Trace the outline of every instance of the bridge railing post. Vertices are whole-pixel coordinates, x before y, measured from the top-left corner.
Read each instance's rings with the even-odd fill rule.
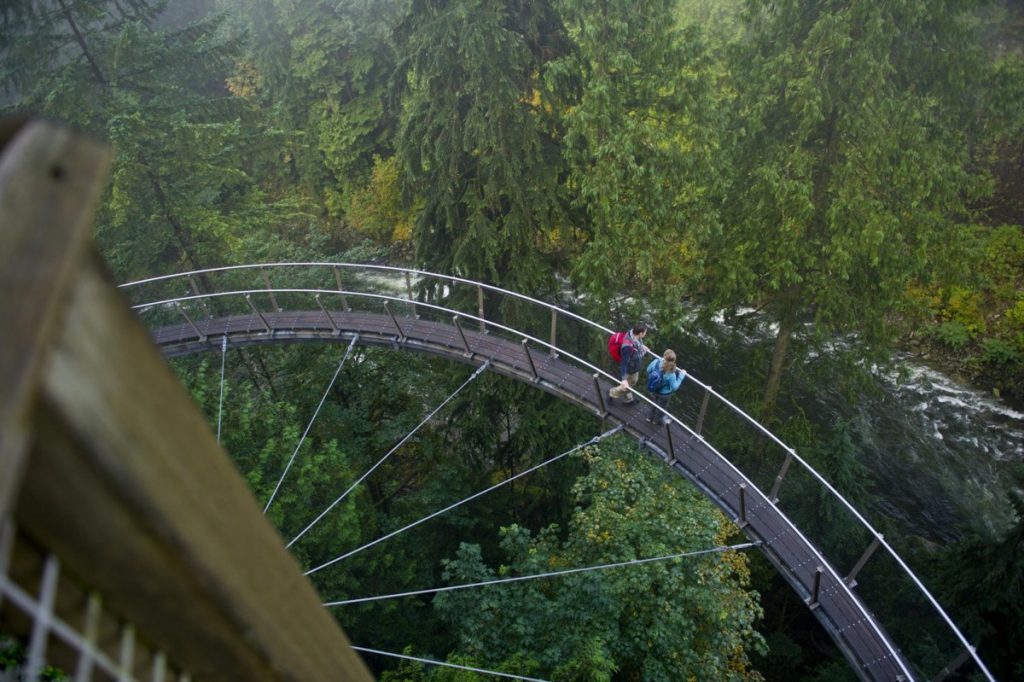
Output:
[[[339,294],[342,304],[343,311],[347,312],[351,311],[351,307],[348,304],[347,299],[344,293],[344,288],[342,284],[340,271],[337,266],[333,266],[334,275],[338,294]]]
[[[473,353],[471,349],[464,331],[461,325],[460,318],[458,315],[454,315],[452,319],[453,324],[456,328],[461,339],[465,351],[464,356],[468,358],[472,357]]]
[[[550,345],[551,347],[549,353],[550,357],[555,358],[559,355],[558,354],[555,349],[557,348],[557,311],[552,307],[550,314]]]
[[[599,407],[599,415],[603,418],[607,416],[608,412],[606,405],[602,388],[599,381],[599,373],[594,373],[593,377],[597,400]]]
[[[778,493],[782,483],[793,460],[793,455],[791,451],[787,451],[786,457],[775,479],[769,498],[775,504],[778,500]]]
[[[953,674],[971,657],[972,653],[970,649],[964,648],[957,657],[943,668],[930,682],[941,682],[945,680]]]
[[[883,536],[882,534],[877,534],[848,575],[843,580],[851,589],[857,586],[856,577],[879,546]]]
[[[706,386],[702,403],[695,427],[695,432],[699,435],[701,434],[704,422],[706,417],[712,386]]]
[[[532,374],[532,382],[538,382],[540,379],[538,372],[529,347],[529,339],[524,338],[521,343]]]
[[[260,320],[268,334],[272,333],[272,329],[262,312],[258,310],[254,303],[252,302],[250,294],[245,294],[245,299],[254,314],[256,314]]]
[[[414,319],[418,319],[419,317],[413,295],[411,281],[411,274],[406,270],[404,274],[405,278],[406,290],[409,303],[410,314]]]
[[[481,332],[486,333],[487,329],[486,329],[484,305],[484,291],[483,287],[478,285],[477,288],[477,305],[480,330]]]
[[[193,321],[183,308],[178,302],[175,302],[175,306],[179,312],[198,337],[200,342],[204,342],[207,340],[207,336],[201,332]]]
[[[746,517],[746,493],[747,487],[745,483],[741,483],[739,486],[739,513],[736,522],[737,527],[742,529],[749,524]]]
[[[391,320],[398,333],[398,342],[401,343],[406,340],[406,336],[393,312],[391,311],[387,301],[383,301],[383,307]]]
[[[340,334],[340,330],[329,311],[326,308],[321,301],[320,293],[315,295],[315,299],[318,305],[330,324],[333,336],[337,336]]]
[[[818,566],[815,571],[811,593],[806,602],[806,603],[812,611],[820,606],[819,598],[820,592],[821,577],[824,571],[824,567]]]
[[[674,443],[672,432],[672,424],[670,422],[665,424],[665,430],[668,446],[668,453],[672,461],[678,461],[678,459],[675,452]]]

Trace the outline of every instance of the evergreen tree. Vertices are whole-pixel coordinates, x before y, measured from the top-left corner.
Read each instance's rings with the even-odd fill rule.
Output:
[[[627,289],[656,294],[658,306],[678,304],[698,261],[692,234],[705,217],[706,206],[702,200],[710,178],[709,154],[713,138],[704,59],[696,31],[679,32],[671,0],[617,0],[610,2],[587,0],[562,0],[558,3],[574,50],[551,70],[549,77],[566,95],[564,152],[570,168],[568,184],[582,234],[582,251],[574,265],[574,278],[603,305]]]
[[[406,83],[397,149],[406,171],[407,191],[423,202],[414,230],[417,262],[428,269],[500,284],[527,293],[551,286],[553,264],[543,256],[545,232],[561,219],[558,199],[559,149],[548,133],[550,112],[541,73],[562,48],[562,29],[549,3],[520,0],[414,0],[399,29],[400,83]]]
[[[951,271],[964,225],[970,220],[969,203],[989,190],[986,173],[971,164],[971,148],[985,133],[979,126],[989,71],[969,14],[974,2],[882,3],[860,0],[824,3],[801,0],[783,0],[774,3],[748,2],[746,12],[748,36],[733,65],[737,93],[731,152],[731,184],[723,198],[723,223],[707,242],[709,284],[716,305],[712,309],[761,306],[778,324],[762,402],[770,408],[777,398],[792,336],[806,323],[821,336],[854,330],[863,349],[892,338],[889,316],[899,311],[909,284],[929,277],[935,268]]]
[[[352,190],[367,182],[375,156],[391,157],[398,110],[387,93],[396,58],[390,37],[402,2],[395,0],[300,1],[296,0],[246,0],[225,5],[238,8],[236,22],[251,39],[247,56],[240,62],[238,77],[252,86],[254,98],[268,119],[288,138],[281,155],[287,166],[286,179],[299,182],[321,200],[335,218],[345,215]]]
[[[10,69],[6,82],[17,97],[10,108],[32,110],[58,117],[112,142],[115,154],[111,185],[96,218],[97,238],[117,276],[123,279],[226,262],[247,231],[271,223],[294,205],[272,206],[245,169],[245,159],[255,146],[266,142],[249,134],[244,126],[244,101],[229,94],[224,83],[238,56],[240,43],[224,35],[222,15],[211,15],[181,27],[158,30],[152,26],[163,4],[138,0],[122,3],[112,0],[55,1],[31,4],[32,10],[5,14],[11,31],[4,43],[4,64]]]
[[[1014,517],[1012,526],[1001,533],[981,531],[949,548],[934,558],[934,571],[939,576],[942,603],[949,605],[951,613],[962,626],[970,641],[978,646],[978,653],[996,678],[1004,680],[1024,678],[1024,657],[1020,645],[1024,640],[1024,617],[1020,609],[1024,594],[1024,555],[1020,552],[1024,542],[1024,494],[1019,487],[1009,495]],[[1016,475],[1018,486],[1024,484],[1024,469],[1018,469]]]

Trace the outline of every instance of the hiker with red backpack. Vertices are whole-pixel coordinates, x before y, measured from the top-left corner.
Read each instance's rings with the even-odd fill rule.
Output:
[[[632,389],[637,383],[646,351],[642,339],[647,335],[647,326],[641,322],[636,322],[630,330],[615,333],[609,339],[609,353],[619,366],[619,375],[620,383],[609,390],[609,398],[612,403],[617,399],[623,399],[626,404],[632,404],[635,400]]]

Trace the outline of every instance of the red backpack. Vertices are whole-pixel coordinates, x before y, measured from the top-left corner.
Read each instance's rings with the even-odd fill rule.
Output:
[[[626,344],[632,346],[632,344],[629,340],[628,331],[623,331],[621,332],[616,332],[609,337],[608,344],[608,351],[612,358],[616,363],[620,363],[622,359],[621,354],[621,348],[623,344]]]

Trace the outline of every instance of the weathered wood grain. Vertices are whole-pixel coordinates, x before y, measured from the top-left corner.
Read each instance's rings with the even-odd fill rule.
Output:
[[[0,517],[10,509],[23,466],[32,408],[38,388],[40,372],[60,317],[72,274],[87,241],[92,212],[103,187],[109,162],[109,151],[97,143],[52,124],[36,121],[5,120],[0,127],[0,135],[6,139],[0,158],[0,317],[4,324],[0,337]]]
[[[168,654],[174,665],[201,680],[368,680],[372,677],[299,568],[193,404],[105,272],[88,241],[89,219],[106,177],[109,150],[52,124],[31,122],[13,134],[0,159],[0,312],[5,323],[0,354],[0,521],[12,516],[20,531],[58,557],[65,571],[103,595],[108,610],[137,627],[140,637]]]

